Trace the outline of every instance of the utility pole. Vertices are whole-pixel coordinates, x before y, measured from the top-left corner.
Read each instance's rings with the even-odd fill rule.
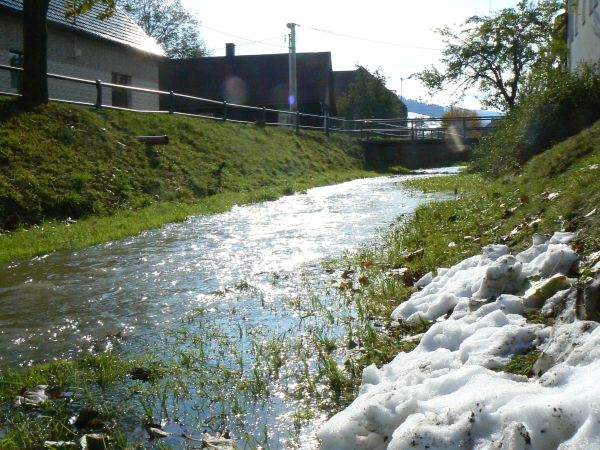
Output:
[[[403,84],[404,78],[402,77],[400,78],[401,82],[401,85],[400,100],[403,101]]]
[[[287,26],[290,30],[289,41],[289,96],[288,100],[290,112],[298,112],[297,83],[296,54],[296,28],[297,24],[293,23],[288,23]]]
[[[400,98],[401,101],[404,101],[403,94],[403,84],[404,80],[407,80],[412,79],[415,74],[414,72],[413,74],[411,74],[407,77],[401,77],[400,80],[401,81]]]

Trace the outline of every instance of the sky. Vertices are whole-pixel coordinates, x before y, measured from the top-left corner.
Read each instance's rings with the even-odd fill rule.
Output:
[[[314,52],[331,51],[334,70],[352,70],[359,64],[371,70],[381,68],[383,75],[388,78],[387,87],[406,97],[446,105],[452,101],[451,90],[431,97],[418,81],[410,78],[412,74],[434,64],[441,68],[439,61],[443,44],[434,29],[444,26],[458,27],[465,19],[473,15],[485,15],[503,8],[515,6],[518,0],[362,0],[305,0],[294,2],[279,0],[225,0],[217,1],[181,0],[184,6],[195,13],[201,23],[202,37],[213,56],[224,56],[226,42],[236,43],[236,54],[288,53],[287,36],[289,32],[286,23],[297,23],[297,52]],[[476,96],[473,92],[457,105],[471,108],[480,108]],[[255,44],[250,41],[264,41]]]

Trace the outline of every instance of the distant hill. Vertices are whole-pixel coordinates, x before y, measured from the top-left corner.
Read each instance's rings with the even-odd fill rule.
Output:
[[[425,115],[432,117],[439,117],[443,115],[443,113],[449,109],[449,107],[436,104],[431,104],[423,102],[416,100],[408,99],[404,99],[404,103],[405,103],[409,112]],[[501,116],[504,114],[498,111],[482,110],[475,110],[479,116]]]
[[[439,117],[446,111],[447,107],[435,104],[430,104],[410,99],[404,99],[404,103],[405,103],[409,112],[411,112],[426,115],[432,117]]]

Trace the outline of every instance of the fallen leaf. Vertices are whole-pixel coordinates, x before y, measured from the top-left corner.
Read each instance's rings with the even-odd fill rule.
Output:
[[[344,281],[340,283],[339,288],[340,290],[344,290],[351,289],[352,287],[352,281],[350,280],[348,281]]]
[[[342,272],[341,277],[341,278],[345,279],[349,279],[352,275],[355,272],[352,270],[346,270]]]
[[[168,437],[172,434],[159,428],[150,427],[146,429],[148,433],[152,439],[158,439]]]
[[[364,269],[368,269],[372,267],[373,267],[374,263],[373,261],[369,260],[363,260],[361,264]]]

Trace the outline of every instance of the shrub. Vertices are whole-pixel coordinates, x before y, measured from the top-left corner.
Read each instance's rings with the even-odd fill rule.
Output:
[[[484,137],[474,151],[475,159],[471,166],[472,170],[493,177],[497,177],[521,167],[523,163],[540,153],[591,125],[600,118],[600,67],[582,66],[578,72],[557,74],[547,85],[545,89],[529,94],[512,110],[505,117],[488,136]]]
[[[445,137],[448,138],[453,134],[466,133],[465,137],[472,138],[476,138],[481,136],[482,120],[478,118],[479,114],[475,111],[459,107],[454,107],[454,106],[442,114],[442,126],[446,131]],[[471,119],[465,120],[464,118],[468,117]],[[461,129],[464,127],[464,131]]]

